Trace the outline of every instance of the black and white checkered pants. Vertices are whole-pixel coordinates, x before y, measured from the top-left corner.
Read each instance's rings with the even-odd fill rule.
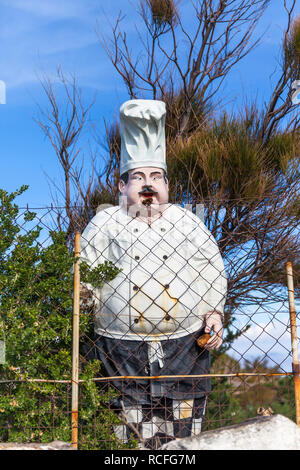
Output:
[[[203,417],[205,412],[206,400],[206,396],[199,398],[179,400],[168,398],[160,398],[150,405],[123,406],[120,416],[124,424],[114,426],[114,432],[117,438],[124,442],[128,442],[132,438],[142,439],[145,446],[152,449],[172,439],[196,435],[201,432]]]

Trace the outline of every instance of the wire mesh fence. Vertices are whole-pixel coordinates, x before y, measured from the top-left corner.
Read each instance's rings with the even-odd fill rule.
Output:
[[[292,348],[290,311],[285,264],[275,279],[266,261],[262,270],[258,248],[251,235],[239,234],[239,245],[227,251],[231,239],[230,226],[223,237],[211,232],[192,209],[168,204],[149,215],[149,207],[129,213],[120,206],[101,208],[93,219],[77,211],[78,218],[65,225],[61,208],[18,209],[9,204],[1,210],[1,339],[2,349],[0,369],[0,441],[47,442],[58,439],[71,442],[80,449],[157,448],[169,440],[236,423],[259,414],[280,413],[296,421],[295,378],[299,374]],[[78,340],[74,336],[74,311],[78,308]],[[80,233],[81,245],[74,255],[75,232]],[[80,267],[80,280],[74,283],[74,270]],[[78,342],[78,364],[74,360],[76,341]]]

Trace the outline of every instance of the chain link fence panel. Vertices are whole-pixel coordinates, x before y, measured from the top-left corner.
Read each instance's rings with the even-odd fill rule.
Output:
[[[285,267],[276,283],[267,263],[259,278],[255,275],[262,270],[258,247],[249,236],[240,235],[240,244],[230,251],[225,250],[230,243],[230,227],[225,235],[226,247],[216,232],[214,237],[201,219],[191,211],[179,206],[168,205],[149,215],[148,206],[128,213],[120,206],[101,208],[87,225],[77,208],[78,218],[66,224],[62,208],[22,209],[6,215],[2,210],[1,293],[1,326],[2,362],[0,366],[0,441],[47,442],[57,439],[71,442],[74,437],[71,424],[74,412],[72,401],[72,347],[74,285],[73,278],[75,232],[81,232],[80,266],[79,367],[77,417],[76,424],[78,441],[72,443],[80,449],[108,449],[141,448],[156,449],[169,440],[237,423],[258,414],[280,413],[296,421],[290,315]],[[208,324],[211,328],[210,333],[204,329]]]

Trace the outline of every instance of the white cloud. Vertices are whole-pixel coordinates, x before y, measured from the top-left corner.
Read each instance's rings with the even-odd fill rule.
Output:
[[[109,34],[109,22],[103,10],[108,9],[108,17],[116,18],[118,11],[118,4],[124,7],[124,2],[117,0],[111,5],[103,6],[99,0],[13,0],[0,0],[2,10],[0,20],[0,42],[3,46],[0,55],[0,79],[6,82],[8,90],[24,85],[28,85],[37,82],[36,71],[42,69],[48,74],[55,72],[58,65],[62,65],[63,71],[75,74],[80,80],[80,75],[86,78],[83,85],[101,81],[104,74],[108,75],[109,61],[99,43],[95,30],[98,22],[101,32]],[[87,77],[88,70],[93,76]],[[105,82],[104,87],[110,84]]]
[[[289,316],[288,312],[280,312],[273,316],[271,321],[265,318],[261,318],[261,314],[253,315],[248,323],[252,326],[233,343],[231,350],[228,353],[239,360],[242,363],[244,359],[253,359],[259,357],[268,359],[270,365],[279,365],[284,371],[291,372],[291,341],[289,323]],[[237,328],[241,330],[241,321]]]

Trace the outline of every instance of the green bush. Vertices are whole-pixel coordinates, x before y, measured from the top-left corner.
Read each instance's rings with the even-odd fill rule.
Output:
[[[26,190],[25,186],[11,195],[0,189],[0,306],[1,332],[6,344],[5,364],[0,365],[0,440],[19,442],[48,442],[54,440],[71,441],[71,387],[70,382],[72,369],[73,268],[75,259],[64,232],[50,231],[47,245],[41,246],[40,239],[42,228],[36,221],[36,214],[27,210],[22,214],[14,202],[15,198]],[[116,392],[110,389],[103,393],[92,379],[98,374],[101,366],[100,361],[94,361],[87,364],[80,372],[80,378],[84,382],[80,385],[79,422],[79,448],[88,449],[123,448],[124,444],[114,436],[112,426],[120,421],[109,408],[108,404],[110,399],[116,396]],[[83,270],[83,280],[91,282],[97,277],[103,282],[114,277],[118,271],[112,264],[97,268],[96,274],[85,266]],[[82,339],[90,325],[90,315],[80,315],[80,334]],[[31,379],[44,379],[46,382],[36,382]]]

